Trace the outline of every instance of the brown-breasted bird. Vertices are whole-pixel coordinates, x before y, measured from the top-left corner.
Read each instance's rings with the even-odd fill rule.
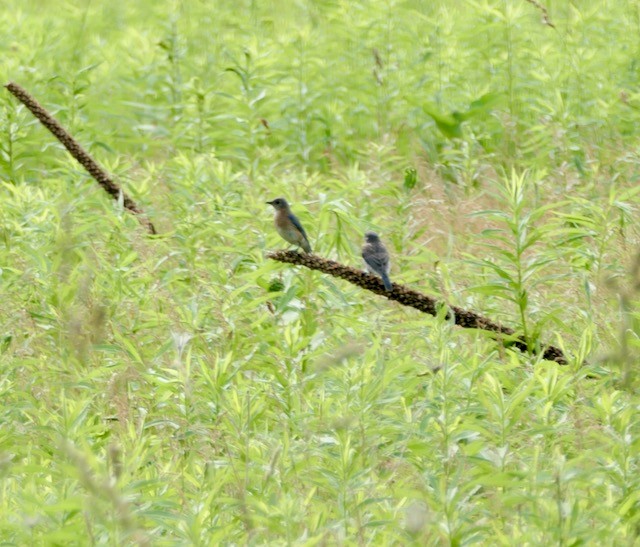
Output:
[[[267,203],[273,206],[275,210],[274,221],[276,229],[281,237],[289,243],[299,246],[307,253],[311,253],[312,251],[307,235],[298,218],[293,214],[287,201],[283,198],[277,198]]]

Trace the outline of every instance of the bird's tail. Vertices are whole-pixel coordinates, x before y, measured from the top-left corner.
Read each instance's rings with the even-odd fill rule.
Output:
[[[309,242],[306,238],[303,238],[302,241],[301,246],[306,253],[312,253],[312,249]]]
[[[392,284],[388,275],[384,272],[381,274],[381,278],[383,282],[386,291],[391,291],[392,289]]]

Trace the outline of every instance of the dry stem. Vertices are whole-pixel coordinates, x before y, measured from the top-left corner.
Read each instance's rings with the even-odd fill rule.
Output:
[[[28,92],[16,83],[12,82],[4,86],[29,109],[32,113],[65,147],[70,153],[89,173],[107,193],[117,200],[122,195],[124,207],[132,213],[136,215],[141,224],[152,234],[156,234],[154,226],[141,209],[122,189],[98,164],[88,153],[60,124],[57,120],[52,117],[45,108],[38,103]]]
[[[321,271],[330,275],[347,280],[351,283],[404,305],[435,316],[444,305],[447,309],[446,318],[451,321],[452,317],[455,324],[465,328],[481,329],[495,333],[493,337],[516,347],[524,352],[541,353],[544,359],[551,360],[563,365],[569,364],[561,348],[549,345],[541,349],[535,348],[529,348],[525,340],[521,337],[515,336],[515,331],[474,312],[454,306],[448,306],[443,302],[418,292],[400,284],[394,283],[392,291],[386,291],[380,278],[362,271],[313,254],[304,254],[293,251],[277,251],[267,254],[268,258],[281,262],[305,266],[311,269]]]

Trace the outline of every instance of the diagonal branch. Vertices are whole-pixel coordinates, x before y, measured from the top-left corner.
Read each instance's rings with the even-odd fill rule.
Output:
[[[516,337],[514,329],[496,323],[477,313],[454,306],[448,306],[443,302],[418,292],[400,284],[394,283],[392,291],[387,292],[380,278],[362,271],[313,254],[302,254],[295,251],[275,251],[267,254],[267,257],[280,262],[301,265],[311,269],[321,271],[330,275],[347,280],[351,283],[404,305],[435,316],[443,306],[447,306],[448,310],[446,317],[450,320],[452,316],[455,324],[465,328],[481,329],[495,333],[494,338],[503,340],[524,352],[530,351],[526,341],[521,337]],[[551,360],[563,365],[569,364],[561,348],[549,345],[541,350],[537,348],[531,348],[531,353],[537,353],[541,351],[544,359]]]
[[[122,195],[124,208],[137,216],[140,223],[152,234],[156,234],[154,226],[141,209],[122,189],[98,164],[88,153],[60,124],[57,120],[50,115],[46,109],[42,106],[23,88],[14,82],[10,82],[5,87],[32,112],[35,117],[60,141],[70,153],[89,173],[107,193],[117,200]]]

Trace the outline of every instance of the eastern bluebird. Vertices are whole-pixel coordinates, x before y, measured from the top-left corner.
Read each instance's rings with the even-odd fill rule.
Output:
[[[389,278],[390,266],[390,259],[389,254],[386,248],[380,240],[379,236],[373,232],[365,232],[365,242],[362,248],[362,256],[365,262],[366,267],[369,273],[376,274],[380,276],[387,291],[392,291],[392,284]]]
[[[299,246],[307,253],[311,253],[312,250],[305,231],[297,217],[291,211],[288,202],[283,198],[276,198],[276,199],[266,202],[274,207],[275,211],[274,219],[276,229],[281,237],[289,243]]]

